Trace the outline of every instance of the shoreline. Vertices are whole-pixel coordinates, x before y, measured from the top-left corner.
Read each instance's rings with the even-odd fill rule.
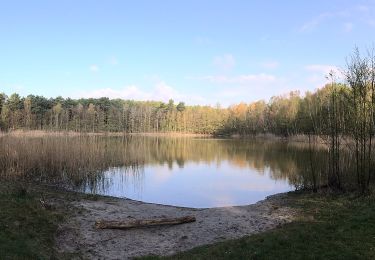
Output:
[[[127,132],[86,132],[64,131],[57,131],[35,130],[13,130],[15,131],[3,132],[0,131],[0,138],[5,136],[20,137],[33,137],[56,136],[110,136],[129,136],[152,137],[172,137],[181,138],[188,137],[186,138],[195,137],[219,139],[231,139],[235,140],[240,139],[246,140],[247,139],[255,139],[271,141],[280,141],[308,143],[308,136],[306,135],[280,136],[275,135],[270,133],[251,135],[244,135],[234,134],[226,135],[204,134],[193,133],[173,132],[158,132],[160,133],[152,132],[126,133]],[[322,139],[316,136],[312,136],[313,143],[325,143]]]
[[[272,229],[293,221],[298,214],[295,210],[289,207],[287,201],[288,193],[281,193],[269,196],[265,199],[253,204],[241,206],[232,206],[209,208],[192,208],[158,204],[139,201],[126,198],[120,198],[98,195],[90,195],[58,188],[58,197],[75,197],[73,201],[68,200],[68,207],[73,210],[72,216],[60,225],[56,238],[57,251],[62,254],[73,255],[77,254],[87,258],[125,259],[149,255],[168,256],[197,247],[227,240],[239,238]],[[191,215],[197,218],[196,222],[181,225],[123,230],[98,230],[94,228],[95,221],[101,219],[109,220],[138,219],[173,217],[181,217],[186,215]],[[52,196],[49,200],[53,204],[57,204],[58,200]],[[52,188],[47,186],[47,190]]]
[[[255,204],[240,206],[205,209],[180,208],[105,196],[86,194],[67,190],[58,186],[42,184],[3,182],[0,186],[0,204],[2,208],[0,226],[5,228],[0,230],[0,251],[5,252],[5,258],[33,259],[37,258],[50,259],[169,259],[250,259],[257,258],[264,259],[295,258],[305,254],[310,258],[341,257],[343,252],[352,258],[373,259],[373,244],[370,238],[375,226],[373,215],[375,208],[374,195],[362,196],[356,193],[332,193],[328,190],[318,193],[299,191],[275,194]],[[172,226],[163,226],[124,230],[97,229],[93,226],[96,220],[128,220],[167,217],[179,217],[189,215],[196,217],[196,222]],[[25,248],[26,243],[34,246]],[[353,246],[353,239],[358,242]],[[297,251],[288,250],[295,247]]]
[[[172,137],[214,137],[213,135],[209,134],[182,133],[176,132],[152,133],[147,132],[141,133],[137,133],[115,132],[86,132],[64,131],[56,131],[34,130],[17,130],[13,131],[5,132],[0,132],[0,137],[4,136],[25,137],[32,137],[55,136],[139,136]]]

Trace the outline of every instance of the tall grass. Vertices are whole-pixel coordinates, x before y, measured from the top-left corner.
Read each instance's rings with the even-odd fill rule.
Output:
[[[101,173],[110,167],[119,166],[124,166],[135,167],[139,165],[138,159],[131,155],[124,145],[114,145],[114,140],[92,136],[91,137],[85,136],[72,137],[66,136],[51,136],[41,137],[9,136],[0,139],[0,172],[2,176],[8,179],[22,179],[31,181],[46,182],[51,182],[77,185],[84,181],[100,179]]]
[[[30,181],[55,183],[76,187],[105,185],[104,172],[120,167],[125,175],[132,175],[140,180],[144,165],[160,165],[167,164],[169,168],[176,167],[182,167],[188,162],[220,165],[224,160],[234,167],[255,169],[260,174],[271,173],[270,178],[287,180],[298,188],[317,186],[322,186],[326,185],[327,159],[327,151],[319,146],[315,147],[311,155],[307,144],[301,143],[286,143],[274,141],[270,142],[257,140],[246,141],[242,140],[165,137],[124,136],[86,135],[50,135],[36,134],[32,135],[12,134],[0,138],[0,176],[9,179],[20,179]],[[341,157],[346,176],[349,180],[352,176],[351,172],[353,167],[349,154]],[[310,157],[314,164],[313,172],[310,166]],[[352,183],[348,180],[348,187]]]

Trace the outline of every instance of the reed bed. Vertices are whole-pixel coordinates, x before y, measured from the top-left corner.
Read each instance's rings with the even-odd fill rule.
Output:
[[[185,162],[194,163],[217,164],[226,161],[233,167],[257,169],[258,174],[270,174],[273,179],[285,179],[298,188],[326,185],[327,159],[327,150],[318,145],[311,152],[307,144],[301,143],[288,143],[272,141],[261,141],[257,140],[247,141],[242,140],[165,137],[126,136],[84,135],[44,135],[40,132],[29,135],[15,134],[3,136],[0,140],[0,174],[2,178],[23,180],[47,183],[56,183],[64,186],[85,188],[89,187],[93,190],[97,187],[105,187],[107,181],[104,173],[120,169],[124,174],[124,178],[130,176],[140,182],[143,174],[144,165],[166,165],[170,168],[177,167],[184,167]],[[343,177],[352,179],[352,161],[349,154],[341,157],[344,171]],[[312,168],[309,160],[314,160]]]
[[[19,136],[9,136],[0,139],[0,170],[1,176],[10,179],[21,179],[31,181],[61,183],[78,185],[83,182],[95,182],[100,181],[101,173],[111,167],[121,166],[125,166],[136,169],[141,164],[131,155],[124,145],[113,145],[113,140],[103,140],[99,141],[100,137],[90,137],[80,136],[76,137],[66,136],[49,136],[41,137]]]

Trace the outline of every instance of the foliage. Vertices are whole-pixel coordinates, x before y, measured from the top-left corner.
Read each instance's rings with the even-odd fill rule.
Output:
[[[206,106],[187,106],[183,101],[175,105],[172,99],[167,103],[152,101],[139,101],[103,98],[95,99],[82,99],[74,100],[69,98],[65,99],[61,97],[47,99],[43,97],[31,95],[22,98],[17,94],[12,94],[9,98],[4,94],[0,94],[0,112],[3,125],[2,129],[50,130],[58,130],[82,132],[124,132],[128,133],[147,132],[175,132],[209,134],[223,134],[228,135],[233,134],[252,135],[262,133],[272,133],[285,136],[303,133],[312,129],[309,120],[302,120],[310,117],[309,105],[318,106],[316,99],[326,102],[318,105],[324,106],[328,100],[326,96],[329,92],[329,84],[322,89],[313,94],[309,93],[303,98],[296,92],[292,92],[288,95],[273,97],[268,104],[263,101],[257,101],[249,104],[243,103],[226,108]]]

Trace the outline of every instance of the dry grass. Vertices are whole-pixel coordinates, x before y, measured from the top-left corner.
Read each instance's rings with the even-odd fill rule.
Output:
[[[89,133],[91,132],[86,133],[82,132],[82,133],[74,131],[56,131],[34,130],[15,130],[7,133],[0,131],[0,137],[6,135],[10,136],[27,137],[34,137],[57,136],[125,136],[123,135],[132,136],[152,136],[159,137],[157,136],[176,137],[209,137],[213,135],[207,134],[199,134],[179,132],[168,132],[162,133],[164,132],[158,133],[154,132],[136,133],[114,132],[101,132]]]
[[[82,135],[34,131],[36,132],[13,132],[0,138],[0,176],[9,179],[15,179],[20,178],[28,181],[49,182],[78,187],[88,185],[92,187],[99,183],[104,184],[103,172],[116,167],[120,167],[133,174],[141,174],[144,165],[167,165],[171,167],[183,167],[185,163],[191,162],[198,163],[217,163],[225,160],[233,167],[257,169],[258,174],[264,174],[264,169],[270,168],[271,178],[287,180],[298,187],[311,187],[311,172],[309,151],[307,143],[290,143],[252,139],[247,141],[243,139],[208,139],[153,136],[126,135],[116,136],[101,134],[86,134]],[[324,185],[326,180],[326,151],[316,144],[312,157],[314,161],[314,168],[318,187]],[[342,156],[343,166],[347,167],[348,178],[353,177],[350,170],[353,166],[353,160]]]
[[[7,179],[21,179],[29,181],[61,183],[76,186],[84,182],[95,182],[99,181],[101,177],[101,173],[111,167],[120,166],[137,167],[139,157],[135,158],[126,147],[127,143],[124,138],[122,145],[115,145],[119,140],[108,139],[98,136],[87,136],[51,135],[40,137],[38,135],[28,136],[17,135],[15,136],[11,135],[0,139],[0,174]]]

